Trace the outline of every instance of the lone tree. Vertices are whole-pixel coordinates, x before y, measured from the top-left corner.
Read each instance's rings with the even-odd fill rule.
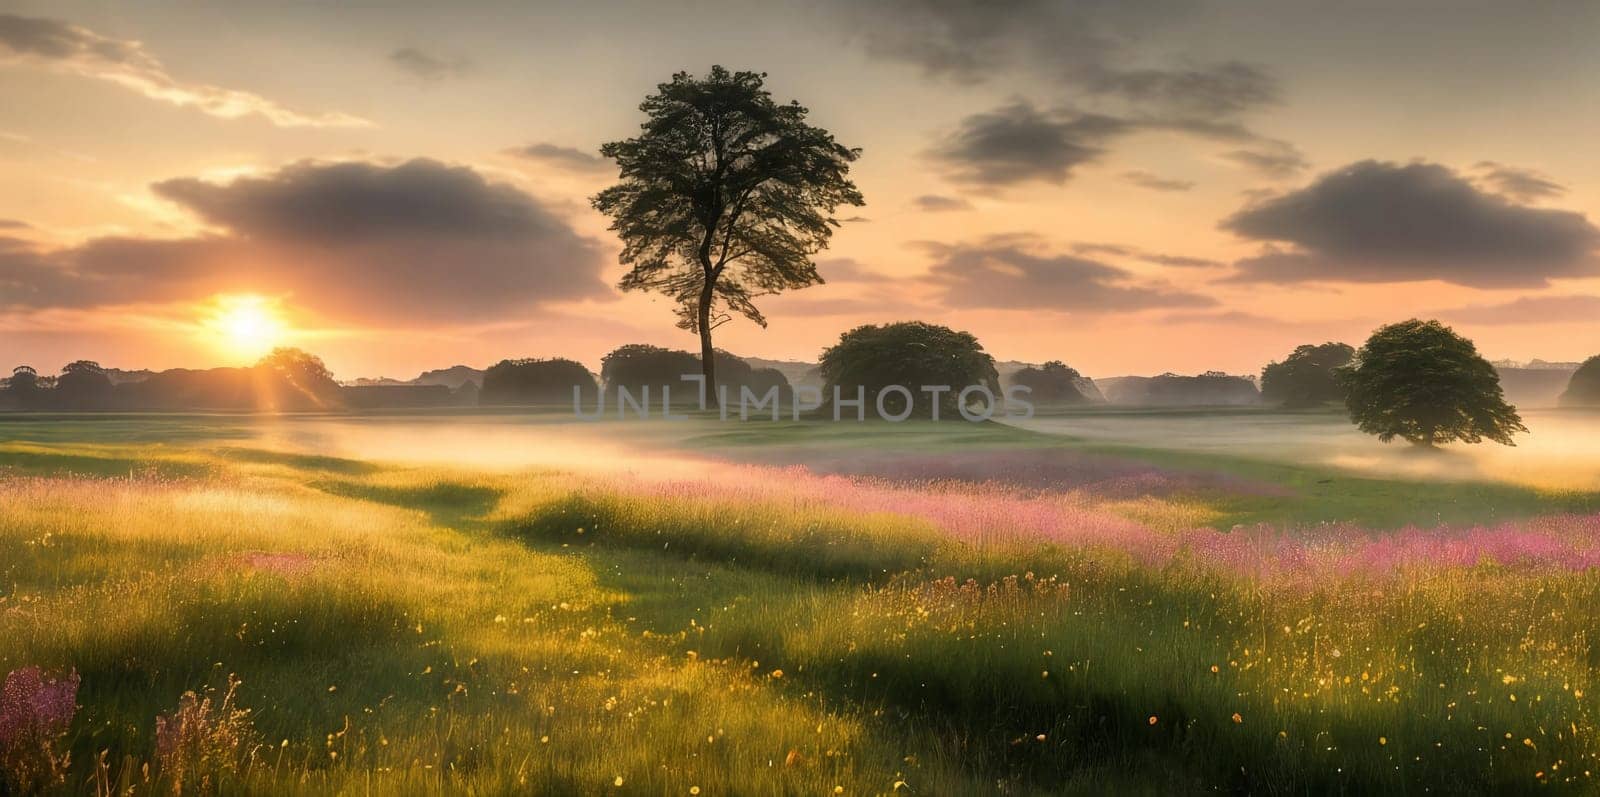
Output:
[[[1378,328],[1356,354],[1353,364],[1343,372],[1348,393],[1346,401],[1351,417],[1362,431],[1376,435],[1386,443],[1398,436],[1422,448],[1456,440],[1474,444],[1486,439],[1511,446],[1513,433],[1527,431],[1514,407],[1504,400],[1497,372],[1476,350],[1474,344],[1438,321],[1410,320]]]
[[[1339,370],[1349,364],[1355,353],[1354,348],[1344,343],[1329,342],[1319,345],[1300,345],[1282,362],[1273,362],[1262,370],[1261,392],[1263,401],[1282,404],[1287,407],[1309,407],[1345,399],[1345,388],[1339,377]]]
[[[805,123],[807,109],[794,102],[778,105],[763,87],[764,73],[732,72],[715,65],[704,79],[680,71],[639,106],[647,116],[639,137],[603,144],[600,153],[617,162],[621,181],[592,198],[593,207],[612,218],[611,228],[624,241],[620,261],[633,268],[618,283],[621,289],[663,292],[677,302],[678,327],[700,334],[702,371],[709,401],[716,403],[713,329],[738,313],[765,327],[766,321],[753,302],[757,297],[824,282],[811,257],[825,248],[838,222],[832,214],[839,205],[863,206],[863,196],[848,178],[849,166],[861,152],[838,144],[828,131]]]

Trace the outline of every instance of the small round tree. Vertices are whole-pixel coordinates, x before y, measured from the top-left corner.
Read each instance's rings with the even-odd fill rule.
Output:
[[[1504,400],[1497,372],[1477,351],[1473,343],[1439,322],[1414,319],[1378,328],[1357,353],[1352,365],[1343,371],[1349,412],[1357,427],[1387,443],[1398,436],[1422,448],[1453,441],[1477,443],[1485,439],[1512,446],[1514,433],[1527,431],[1514,407]]]
[[[1563,407],[1593,407],[1600,406],[1600,355],[1589,358],[1575,371],[1570,379],[1568,387],[1561,397],[1560,402]]]
[[[941,418],[956,416],[960,392],[968,386],[983,385],[998,399],[1001,394],[994,360],[972,334],[921,322],[903,322],[884,325],[865,325],[843,333],[839,343],[823,351],[820,368],[824,383],[824,401],[830,401],[836,386],[843,397],[854,399],[858,386],[862,390],[868,408],[872,407],[880,390],[892,386],[904,387],[912,394],[913,414],[923,417],[932,416],[936,394]],[[896,392],[885,401],[884,410],[895,416],[906,409],[903,395]],[[949,386],[949,391],[933,393],[921,391],[922,386]]]

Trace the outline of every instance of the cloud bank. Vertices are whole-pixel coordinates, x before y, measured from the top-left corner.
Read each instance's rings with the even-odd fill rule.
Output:
[[[1265,242],[1275,247],[1264,254],[1239,261],[1233,280],[1244,282],[1389,282],[1436,280],[1480,288],[1540,287],[1552,279],[1590,276],[1600,273],[1594,250],[1600,243],[1600,230],[1577,212],[1529,207],[1484,191],[1446,166],[1420,162],[1403,165],[1363,160],[1322,176],[1304,188],[1257,202],[1224,219],[1220,227],[1246,239]]]
[[[1077,115],[1041,111],[1024,100],[964,118],[956,129],[930,151],[929,156],[955,181],[988,190],[1033,181],[1057,184],[1066,183],[1077,166],[1094,161],[1105,153],[1104,144],[1129,130],[1127,122],[1103,115]]]
[[[469,168],[418,158],[395,166],[360,162],[299,162],[270,174],[217,184],[187,177],[156,183],[154,193],[188,210],[217,231],[211,235],[179,239],[104,237],[67,249],[43,250],[24,244],[0,248],[0,293],[8,309],[75,307],[192,300],[220,292],[292,293],[293,303],[333,317],[377,324],[491,321],[553,301],[604,298],[614,295],[599,276],[604,259],[594,241],[581,236],[534,197],[508,184],[490,182]]]

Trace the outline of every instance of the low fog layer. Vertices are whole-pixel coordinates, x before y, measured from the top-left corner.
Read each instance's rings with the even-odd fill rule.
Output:
[[[1013,425],[1040,432],[1132,446],[1199,451],[1338,467],[1384,474],[1459,480],[1486,480],[1553,488],[1600,488],[1600,414],[1552,410],[1528,410],[1522,414],[1530,433],[1518,437],[1516,446],[1452,444],[1433,452],[1417,451],[1405,443],[1384,444],[1358,430],[1340,413],[1289,414],[1198,410],[1165,412],[1087,413],[1013,421]]]

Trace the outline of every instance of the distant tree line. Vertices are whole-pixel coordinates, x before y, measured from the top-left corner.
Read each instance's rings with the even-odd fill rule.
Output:
[[[1082,405],[1091,403],[1100,398],[1099,393],[1093,386],[1093,382],[1085,378],[1075,369],[1058,360],[1051,360],[1040,366],[1027,366],[1011,375],[1011,383],[1029,388],[1029,399],[1038,404]]]
[[[43,377],[30,366],[17,366],[0,387],[0,408],[67,411],[205,409],[248,411],[307,411],[343,408],[343,392],[320,359],[299,349],[279,348],[248,368],[176,369],[155,373],[141,380],[116,384],[98,363],[82,359],[68,364],[57,377]]]
[[[1284,361],[1271,363],[1264,368],[1261,375],[1261,400],[1291,408],[1305,408],[1344,401],[1347,391],[1338,373],[1355,357],[1355,348],[1343,343],[1329,342],[1318,345],[1303,345],[1296,348]]]
[[[1497,369],[1478,353],[1473,343],[1439,322],[1415,319],[1379,327],[1359,350],[1341,342],[1299,346],[1282,362],[1270,363],[1262,373],[1262,398],[1287,407],[1302,408],[1342,402],[1355,425],[1386,442],[1398,438],[1427,449],[1449,442],[1475,443],[1488,440],[1514,446],[1514,434],[1528,431],[1515,407],[1505,400]],[[1567,393],[1582,393],[1581,367]],[[1600,363],[1593,359],[1593,378],[1600,382]]]
[[[641,401],[647,396],[657,409],[664,397],[670,397],[673,407],[698,407],[701,400],[699,382],[683,378],[704,375],[700,357],[690,352],[643,344],[627,344],[603,356],[599,378],[580,363],[569,359],[509,359],[498,362],[486,370],[479,403],[490,405],[526,405],[557,404],[571,406],[576,388],[581,402],[594,402],[603,388],[614,396],[618,389],[625,389],[632,400]],[[742,388],[761,396],[776,388],[781,401],[788,401],[790,386],[786,377],[775,368],[755,368],[737,356],[720,349],[714,351],[717,386],[736,400]],[[708,394],[706,406],[717,406]]]
[[[339,385],[320,358],[295,348],[279,348],[252,366],[200,370],[174,369],[120,382],[96,362],[78,359],[51,376],[21,364],[0,382],[0,409],[70,411],[113,410],[174,410],[301,411],[435,405],[446,402],[419,393],[427,389],[463,404],[571,406],[575,389],[583,402],[622,390],[658,411],[669,387],[674,408],[696,407],[701,399],[698,383],[683,378],[705,373],[697,354],[646,344],[628,344],[605,355],[598,375],[571,359],[506,359],[484,371],[481,393],[471,381],[455,392],[441,385]],[[1496,368],[1469,341],[1437,321],[1410,320],[1378,328],[1359,350],[1339,342],[1303,345],[1262,370],[1260,399],[1294,409],[1342,404],[1357,427],[1386,441],[1400,438],[1421,447],[1488,440],[1510,445],[1526,429],[1515,407],[1505,400]],[[853,328],[822,353],[818,370],[823,383],[817,398],[824,410],[837,389],[841,397],[865,396],[874,411],[878,394],[895,385],[914,389],[911,397],[894,390],[883,402],[887,414],[953,418],[964,406],[959,390],[976,385],[989,396],[1004,397],[994,360],[972,334],[933,324],[914,321]],[[1215,371],[1193,376],[1122,377],[1104,380],[1112,402],[1177,405],[1240,403],[1257,390],[1250,380]],[[1014,371],[1008,389],[1021,387],[1032,404],[1082,405],[1099,399],[1095,383],[1058,359]],[[777,368],[757,368],[719,348],[714,350],[716,393],[735,403],[743,390],[762,398],[772,391],[787,405],[795,391]],[[1600,406],[1600,358],[1591,357],[1574,372],[1561,403],[1571,406]],[[950,392],[919,392],[923,385],[948,385]]]

